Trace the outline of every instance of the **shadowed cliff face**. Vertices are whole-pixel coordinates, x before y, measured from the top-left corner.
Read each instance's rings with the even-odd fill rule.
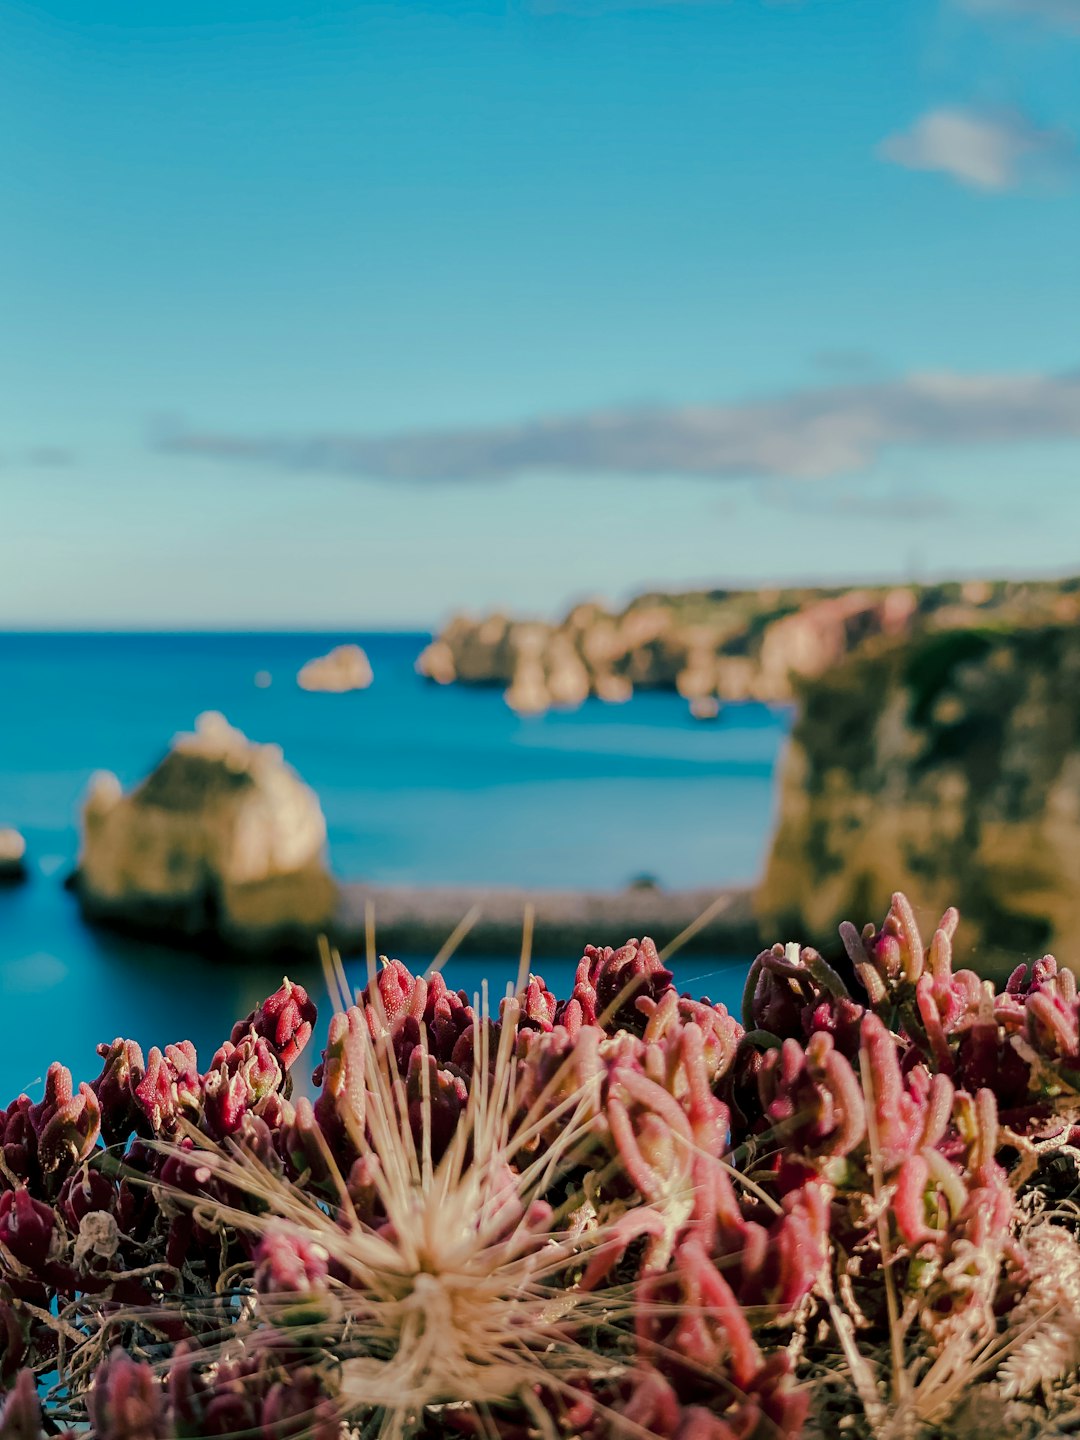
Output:
[[[837,924],[847,916],[880,914],[895,889],[906,890],[927,922],[955,903],[963,918],[957,949],[963,957],[976,943],[989,961],[1055,952],[1066,964],[1080,964],[1080,629],[1065,625],[1006,631],[973,628],[926,634],[906,642],[879,642],[804,687],[801,710],[781,772],[778,831],[756,904],[765,932],[834,941]]]

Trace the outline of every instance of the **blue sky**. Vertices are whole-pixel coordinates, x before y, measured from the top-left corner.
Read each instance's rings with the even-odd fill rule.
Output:
[[[427,626],[457,606],[554,610],[579,594],[627,595],[641,586],[1080,570],[1080,0],[534,0],[523,4],[133,3],[0,3],[0,624],[11,626]]]

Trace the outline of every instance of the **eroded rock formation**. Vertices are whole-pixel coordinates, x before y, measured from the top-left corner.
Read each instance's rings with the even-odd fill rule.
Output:
[[[595,601],[576,605],[560,622],[516,621],[498,612],[478,620],[455,616],[417,660],[420,673],[440,684],[499,685],[513,709],[534,714],[553,706],[573,707],[591,695],[607,701],[626,701],[636,688],[674,689],[699,711],[712,710],[711,701],[755,700],[783,703],[793,701],[799,682],[824,674],[873,637],[911,635],[926,627],[965,627],[1005,616],[1046,621],[1066,618],[1077,610],[1077,585],[972,582],[925,587],[721,591],[640,597],[620,612],[611,612]]]
[[[756,905],[765,932],[831,939],[845,914],[876,914],[896,888],[905,889],[929,917],[955,902],[964,918],[957,953],[1040,955],[1049,949],[1074,966],[1080,961],[1080,632],[1073,624],[1011,629],[951,629],[925,634],[910,642],[874,645],[808,685],[782,771],[778,830]]]
[[[0,884],[10,884],[17,883],[25,879],[27,874],[26,863],[26,845],[24,837],[16,828],[4,826],[0,828]]]
[[[365,651],[358,644],[344,644],[335,647],[327,654],[308,661],[301,669],[296,681],[303,690],[332,693],[342,693],[369,688],[373,679],[373,672]]]
[[[219,940],[238,948],[272,948],[310,941],[333,917],[338,890],[325,865],[326,826],[317,797],[285,761],[279,746],[252,743],[217,713],[200,715],[194,733],[178,735],[164,759],[144,781],[125,794],[116,776],[104,772],[95,777],[83,808],[84,833],[76,886],[84,910],[92,917],[143,930]]]

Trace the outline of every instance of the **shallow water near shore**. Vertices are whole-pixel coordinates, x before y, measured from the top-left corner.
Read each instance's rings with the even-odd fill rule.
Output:
[[[695,723],[674,694],[641,694],[623,707],[590,702],[577,711],[524,719],[507,710],[497,689],[432,688],[412,671],[424,635],[6,635],[1,635],[0,823],[20,827],[29,845],[31,876],[26,886],[0,890],[0,983],[5,1035],[0,1051],[0,1105],[23,1088],[36,1097],[50,1059],[61,1059],[82,1079],[97,1074],[96,1043],[124,1033],[146,1046],[191,1037],[204,1066],[233,1023],[280,981],[280,965],[212,960],[119,937],[86,926],[61,882],[77,858],[77,806],[94,769],[112,769],[129,786],[151,769],[176,731],[190,728],[198,712],[217,708],[254,739],[282,744],[286,757],[317,791],[326,814],[334,869],[343,877],[383,883],[523,885],[536,888],[618,889],[644,873],[670,889],[751,881],[763,861],[773,816],[773,773],[789,717],[761,706],[728,707],[717,724]],[[362,642],[376,672],[371,690],[344,696],[304,694],[294,683],[300,665],[341,640]],[[736,1005],[748,957],[693,957],[676,964],[679,986]],[[455,957],[446,970],[448,982],[472,992],[486,977],[495,996],[516,973],[517,956],[480,960]],[[568,991],[578,954],[535,963],[553,991]],[[299,964],[289,973],[323,999],[317,967]],[[618,944],[621,936],[581,936],[582,942]],[[431,956],[401,956],[421,970]],[[254,683],[258,671],[272,676],[265,689]],[[349,970],[362,983],[363,964]]]

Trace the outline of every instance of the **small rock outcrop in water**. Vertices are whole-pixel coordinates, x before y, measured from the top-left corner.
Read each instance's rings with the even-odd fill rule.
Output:
[[[89,917],[172,936],[215,939],[238,949],[274,948],[309,942],[333,917],[338,890],[325,865],[326,826],[317,797],[284,760],[279,746],[252,743],[217,713],[200,715],[194,733],[179,735],[157,769],[127,794],[114,775],[96,776],[84,805],[84,834],[75,888]]]
[[[500,685],[512,709],[533,714],[554,706],[576,706],[590,695],[611,702],[627,700],[635,689],[672,689],[705,714],[714,703],[749,699],[789,704],[802,681],[822,675],[874,637],[911,635],[928,626],[953,628],[1016,618],[1058,620],[1076,608],[1077,582],[977,582],[884,588],[762,590],[643,596],[616,613],[593,601],[577,605],[560,622],[516,621],[498,612],[478,620],[457,615],[417,659],[418,672],[439,684]]]
[[[27,874],[26,863],[26,843],[21,833],[12,827],[0,827],[0,884],[10,884],[19,882],[25,879]]]
[[[872,648],[808,685],[782,772],[778,829],[756,906],[765,931],[829,940],[847,913],[872,914],[900,887],[933,919],[954,901],[963,916],[957,953],[1040,955],[1052,949],[1074,966],[1080,957],[1080,629],[1073,625],[947,630]]]
[[[339,693],[365,689],[371,685],[373,678],[372,668],[364,650],[357,644],[343,644],[332,649],[328,654],[311,660],[302,667],[296,681],[302,689],[309,691]]]

